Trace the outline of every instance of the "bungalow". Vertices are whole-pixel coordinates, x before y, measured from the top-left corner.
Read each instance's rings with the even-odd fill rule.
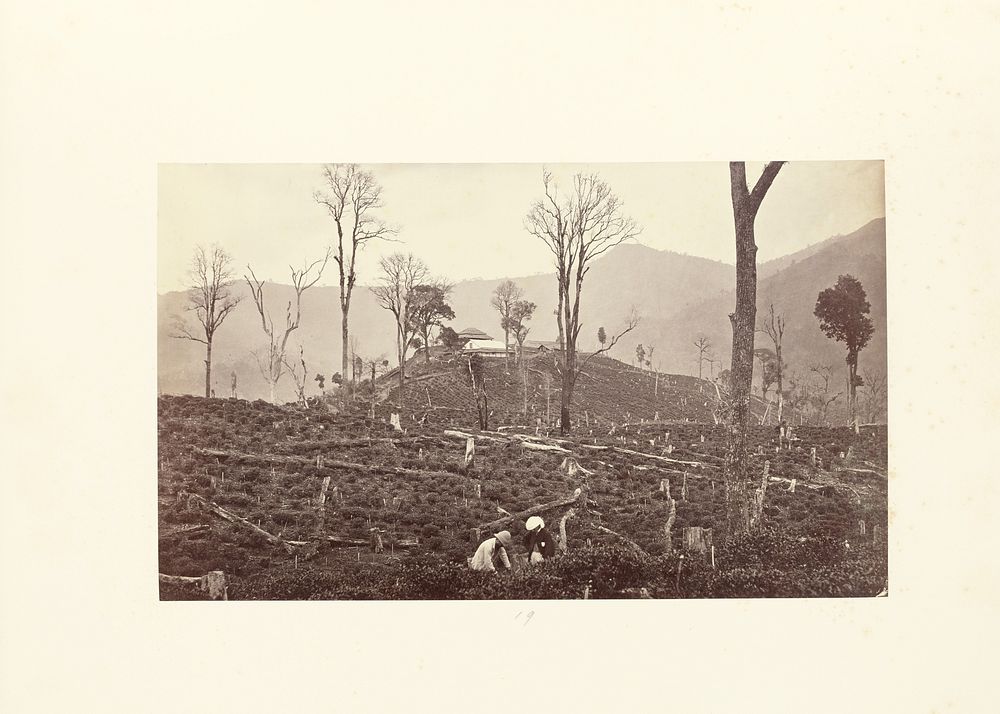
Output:
[[[462,354],[480,354],[486,356],[504,356],[509,353],[503,342],[496,340],[491,336],[484,332],[476,328],[466,328],[457,335],[462,339],[466,341],[462,350]]]

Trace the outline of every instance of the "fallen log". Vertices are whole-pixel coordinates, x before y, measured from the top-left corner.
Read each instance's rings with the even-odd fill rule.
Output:
[[[262,536],[270,543],[281,546],[288,554],[293,554],[295,546],[306,545],[306,542],[287,541],[266,531],[247,520],[198,495],[181,491],[178,495],[179,499],[186,498],[189,504],[193,501],[215,515],[231,523],[245,528]]]
[[[616,452],[655,460],[667,463],[670,463],[693,466],[699,468],[707,466],[703,462],[674,459],[633,450],[622,447],[615,446],[607,447]]]
[[[187,536],[204,532],[209,530],[210,526],[207,524],[194,524],[190,525],[182,526],[176,529],[160,534],[158,538],[162,539],[181,536]]]
[[[340,469],[368,473],[403,476],[419,476],[423,475],[440,476],[455,475],[448,472],[390,467],[381,466],[376,464],[363,464],[323,458],[322,466],[317,467],[314,459],[301,457],[265,454],[252,454],[240,452],[201,448],[192,446],[192,451],[199,455],[221,458],[229,458],[308,466],[312,466],[320,470]]]
[[[212,571],[205,575],[198,577],[169,575],[165,574],[159,574],[159,583],[195,585],[201,590],[208,593],[209,597],[214,600],[228,600],[228,593],[223,571]]]
[[[572,496],[563,498],[544,504],[540,504],[519,512],[495,520],[475,527],[473,530],[478,532],[487,531],[494,532],[498,529],[516,520],[521,520],[525,519],[529,516],[558,508],[575,505],[580,501],[583,491],[579,487]]]
[[[648,557],[648,554],[635,542],[623,535],[605,527],[597,524],[596,528],[601,531],[617,537],[633,548],[638,554]]]

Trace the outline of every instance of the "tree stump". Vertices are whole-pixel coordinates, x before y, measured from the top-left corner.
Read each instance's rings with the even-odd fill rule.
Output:
[[[812,447],[810,451],[810,459],[811,465],[815,466],[817,462],[817,454],[816,447]]]
[[[866,535],[866,524],[864,520],[859,520],[859,534],[862,536]]]
[[[214,600],[228,600],[228,596],[225,578],[223,571],[212,571],[201,578],[199,585],[202,590],[207,592],[210,598]]]
[[[704,555],[708,552],[712,545],[713,533],[711,528],[693,527],[685,527],[683,531],[683,547],[685,551],[698,553]]]
[[[376,528],[371,528],[371,542],[374,553],[384,553],[384,546],[380,531]]]
[[[687,476],[687,472],[684,472],[682,477],[681,494],[681,499],[686,502],[688,497]]]
[[[566,521],[575,515],[575,509],[571,508],[561,517],[559,524],[559,539],[558,548],[559,552],[564,553],[568,551],[568,544],[566,528]]]
[[[788,489],[787,488],[788,492],[794,493],[796,487],[797,481],[798,480],[794,478],[790,480],[790,481]]]
[[[873,542],[877,545],[885,545],[886,541],[885,533],[883,528],[879,524],[875,524],[872,528],[873,538]]]
[[[464,461],[464,467],[466,471],[470,470],[474,465],[475,451],[475,439],[470,437],[466,442]]]
[[[400,414],[393,412],[390,417],[390,423],[395,431],[401,432],[402,430],[400,419]]]
[[[325,504],[327,496],[327,492],[331,481],[331,476],[325,476],[322,482],[321,491],[319,497],[319,506],[322,508]]]
[[[670,482],[668,478],[663,478],[660,482],[660,492],[666,494],[669,499],[670,495]]]
[[[676,502],[669,494],[669,482],[667,482],[667,487],[666,491],[668,500],[668,517],[664,527],[665,541],[665,551],[669,556],[673,551],[672,530],[676,516]]]

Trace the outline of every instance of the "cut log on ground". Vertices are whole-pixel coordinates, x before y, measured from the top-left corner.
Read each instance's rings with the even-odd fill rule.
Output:
[[[225,576],[222,571],[212,571],[205,575],[198,577],[178,576],[159,574],[159,582],[170,584],[184,584],[197,586],[199,590],[207,593],[212,600],[228,600],[228,594]]]
[[[605,527],[597,524],[596,528],[601,531],[617,537],[623,541],[639,554],[643,556],[648,556],[644,549],[632,540],[623,535]]]
[[[268,542],[281,547],[289,554],[294,553],[294,546],[306,544],[292,541],[287,541],[266,531],[247,520],[198,495],[181,491],[178,495],[178,499],[187,499],[188,504],[195,503],[200,507],[229,522],[249,530],[265,538]]]
[[[530,516],[559,508],[584,504],[583,490],[578,488],[573,495],[544,504],[540,504],[514,514],[477,526],[473,530],[479,532],[487,532],[494,533],[516,520],[523,520]],[[476,542],[480,541],[477,535]]]
[[[387,467],[374,464],[364,464],[328,459],[324,459],[322,470],[349,470],[364,473],[404,476],[453,476],[452,472],[412,469],[397,467]],[[252,454],[240,452],[192,447],[193,454],[218,458],[228,458],[271,463],[279,463],[316,467],[313,459],[291,456],[263,454]]]

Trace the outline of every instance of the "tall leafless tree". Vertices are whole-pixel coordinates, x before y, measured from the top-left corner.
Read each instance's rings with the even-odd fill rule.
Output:
[[[505,366],[509,369],[510,331],[510,322],[514,305],[523,298],[523,290],[512,281],[508,279],[501,282],[495,290],[491,298],[491,305],[501,316],[501,326],[504,331],[504,339],[506,352],[505,357]]]
[[[757,273],[756,263],[755,219],[762,202],[784,162],[777,161],[767,163],[752,190],[747,185],[745,162],[730,162],[731,195],[734,219],[736,255],[736,303],[734,312],[730,314],[733,333],[731,367],[731,404],[727,415],[728,435],[723,470],[726,486],[727,526],[728,536],[750,532],[752,521],[759,526],[760,518],[752,518],[748,486],[747,437],[749,426],[756,314]]]
[[[703,370],[702,369],[703,362],[707,360],[712,347],[711,342],[708,337],[702,335],[697,338],[693,345],[698,349],[698,375],[699,379],[702,379]]]
[[[543,241],[553,254],[556,271],[558,295],[557,319],[560,348],[557,364],[562,383],[560,419],[560,432],[565,435],[571,430],[570,411],[573,391],[581,366],[578,361],[577,342],[581,327],[580,304],[583,282],[593,260],[614,247],[636,236],[640,232],[633,220],[623,215],[621,201],[596,174],[578,174],[574,176],[571,193],[561,198],[550,171],[543,171],[544,197],[532,205],[526,218],[525,227],[530,233]],[[610,350],[626,334],[636,327],[638,319],[634,312],[625,328],[594,355]]]
[[[404,399],[406,353],[413,338],[417,333],[418,327],[412,317],[415,302],[420,297],[414,290],[417,286],[427,283],[430,279],[430,273],[425,263],[412,254],[395,253],[380,260],[381,271],[380,284],[371,289],[379,305],[393,314],[396,323],[397,355],[399,367],[398,373],[401,405]]]
[[[777,421],[782,422],[784,397],[783,382],[784,363],[782,357],[782,341],[785,328],[785,319],[783,315],[775,312],[773,303],[770,303],[767,315],[761,324],[759,330],[765,333],[770,338],[774,348],[777,385]]]
[[[301,299],[304,292],[315,285],[321,277],[330,257],[329,249],[324,257],[299,270],[290,267],[291,278],[295,296],[293,309],[293,300],[287,302],[284,328],[275,326],[273,317],[267,308],[264,293],[265,280],[258,280],[248,264],[249,275],[244,276],[261,320],[262,328],[268,340],[266,354],[254,353],[262,375],[269,385],[270,401],[274,403],[277,384],[285,372],[286,365],[285,356],[287,343],[291,333],[299,327],[301,316]]]
[[[326,185],[325,190],[314,192],[314,200],[325,207],[335,223],[337,236],[333,251],[333,257],[339,270],[340,303],[342,315],[342,375],[347,379],[349,364],[349,313],[353,290],[357,279],[356,262],[358,252],[370,242],[376,240],[391,240],[398,230],[387,225],[373,214],[382,207],[382,188],[372,174],[354,164],[329,164],[323,167],[323,177]]]
[[[233,279],[231,255],[215,244],[208,250],[200,245],[196,247],[189,274],[191,281],[188,290],[188,302],[187,311],[192,311],[201,327],[199,334],[193,334],[180,318],[176,318],[174,338],[198,341],[206,346],[205,369],[205,397],[212,396],[211,379],[213,342],[215,334],[226,318],[236,307],[241,300],[232,294]]]

